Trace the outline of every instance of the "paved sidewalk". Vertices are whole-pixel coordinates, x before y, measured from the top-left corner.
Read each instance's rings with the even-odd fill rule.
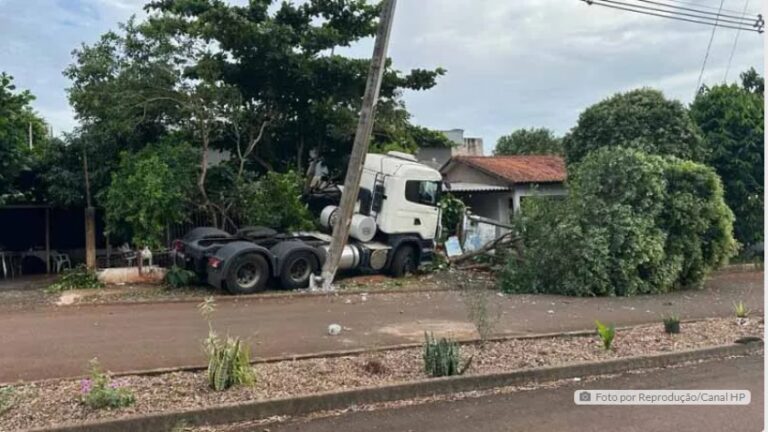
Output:
[[[89,359],[97,356],[104,367],[114,372],[154,368],[205,364],[200,341],[206,336],[207,328],[193,303],[134,304],[35,309],[31,311],[4,312],[0,316],[0,382],[7,382],[83,375]],[[427,293],[368,295],[364,302],[361,295],[234,300],[220,303],[214,319],[216,330],[244,337],[251,342],[255,356],[266,357],[379,346],[421,341],[425,330],[461,338],[474,336],[474,328],[467,320],[466,308],[458,293],[453,291]],[[704,290],[679,292],[667,295],[626,298],[576,298],[540,295],[492,296],[503,312],[496,331],[508,334],[525,334],[592,329],[595,319],[619,325],[659,322],[662,314],[676,311],[683,318],[700,318],[732,315],[733,301],[743,301],[753,310],[763,309],[763,272],[719,274],[708,281]],[[327,325],[339,322],[344,328],[340,336],[327,336]]]

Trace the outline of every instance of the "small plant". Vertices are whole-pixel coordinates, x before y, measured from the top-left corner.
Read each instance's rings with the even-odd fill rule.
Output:
[[[733,302],[733,309],[736,316],[738,318],[742,319],[747,318],[751,311],[747,308],[743,301],[739,301],[738,303]]]
[[[425,331],[425,340],[423,358],[426,373],[433,377],[437,377],[461,375],[467,370],[471,363],[472,357],[462,367],[460,367],[460,347],[458,343],[442,337],[439,341],[435,339],[433,334],[428,335]]]
[[[57,293],[68,290],[79,289],[95,289],[102,288],[104,284],[99,281],[95,271],[87,269],[88,268],[82,264],[70,269],[65,269],[55,282],[46,288],[46,292],[51,293]]]
[[[204,349],[208,359],[208,382],[210,387],[216,391],[222,391],[237,385],[252,385],[256,379],[254,371],[250,363],[250,347],[238,338],[228,336],[222,339],[214,332],[210,318],[215,311],[215,303],[213,297],[207,297],[198,307],[203,317],[208,322],[209,330],[208,337],[203,341]]]
[[[164,283],[168,286],[175,288],[179,288],[183,287],[188,286],[194,282],[195,278],[195,273],[184,268],[173,265],[167,272],[164,279]]]
[[[102,409],[106,408],[110,409],[126,407],[131,405],[136,401],[132,391],[117,381],[113,381],[109,375],[101,370],[98,360],[95,358],[89,362],[89,373],[90,377],[81,381],[81,392],[82,402],[91,409]]]
[[[671,314],[663,318],[664,329],[666,333],[671,334],[676,334],[680,332],[680,317],[676,314]]]
[[[615,329],[614,325],[605,325],[599,321],[595,320],[598,335],[603,343],[604,350],[610,350],[615,336]]]
[[[13,387],[9,386],[0,387],[0,417],[12,408],[15,402],[15,391]]]
[[[466,276],[459,276],[460,280],[459,285],[461,289],[460,295],[464,303],[468,318],[474,325],[479,335],[482,347],[493,334],[501,316],[501,306],[491,298],[495,293],[481,285],[466,279]]]

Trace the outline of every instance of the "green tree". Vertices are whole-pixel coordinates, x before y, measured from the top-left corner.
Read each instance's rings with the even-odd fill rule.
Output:
[[[122,152],[118,168],[112,175],[112,180],[103,200],[106,212],[107,228],[118,237],[129,238],[134,245],[140,248],[146,247],[155,248],[161,246],[167,225],[184,221],[188,212],[192,190],[189,178],[194,175],[195,163],[194,155],[188,145],[156,145],[150,146],[136,153]]]
[[[559,155],[563,154],[562,139],[556,136],[552,130],[545,128],[532,128],[530,129],[518,129],[508,135],[502,136],[497,142],[494,152],[495,155],[537,155],[550,154]]]
[[[29,133],[31,128],[35,145],[39,147],[44,147],[47,140],[46,126],[43,121],[33,110],[31,106],[34,97],[28,90],[18,91],[13,83],[13,77],[5,73],[0,73],[0,204],[12,200],[21,201],[29,199],[24,188],[19,184],[21,172],[28,171],[35,155],[29,148]]]
[[[705,160],[706,153],[700,131],[684,106],[679,102],[666,99],[660,91],[644,88],[624,93],[620,93],[587,108],[579,117],[577,124],[564,138],[564,145],[566,160],[569,164],[579,162],[590,152],[599,148],[620,146],[637,149],[650,154],[669,155],[700,162]]]
[[[502,289],[512,292],[537,292],[587,296],[623,296],[666,292],[685,286],[695,286],[701,283],[708,272],[723,264],[734,253],[735,245],[732,234],[733,215],[724,202],[721,183],[714,170],[704,165],[668,156],[648,155],[637,150],[614,147],[600,149],[590,153],[572,172],[568,199],[562,201],[536,200],[526,207],[522,216],[515,221],[524,240],[525,256],[508,262],[502,278]]]
[[[108,173],[115,169],[116,156],[123,150],[134,152],[169,135],[180,136],[198,149],[196,204],[207,211],[215,224],[222,224],[237,211],[233,190],[267,172],[303,171],[310,150],[318,149],[333,174],[341,175],[352,144],[370,60],[345,57],[334,53],[336,49],[374,35],[380,6],[363,0],[312,0],[298,4],[265,0],[235,6],[216,0],[160,0],[146,5],[147,19],[127,21],[118,31],[106,33],[97,43],[77,49],[74,62],[64,73],[73,81],[68,96],[86,133],[99,148],[95,165]],[[435,134],[413,125],[401,97],[403,90],[428,90],[445,71],[415,69],[406,74],[396,70],[388,60],[381,89],[372,145],[410,150]],[[232,157],[230,161],[213,168],[207,159],[213,150],[220,150]],[[110,177],[94,173],[96,191],[108,187]]]
[[[742,74],[742,85],[718,85],[711,88],[702,88],[690,108],[692,116],[703,132],[709,155],[707,163],[717,171],[724,183],[726,201],[736,216],[734,228],[737,239],[742,243],[748,245],[754,244],[763,240],[764,215],[763,185],[764,165],[764,124],[763,87],[762,78],[752,69]]]

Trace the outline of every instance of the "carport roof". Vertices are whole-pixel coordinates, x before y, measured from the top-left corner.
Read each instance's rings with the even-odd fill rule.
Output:
[[[446,183],[444,186],[444,190],[448,192],[477,192],[500,191],[507,191],[511,189],[509,186],[504,186],[487,184],[466,182],[453,182],[451,183]]]

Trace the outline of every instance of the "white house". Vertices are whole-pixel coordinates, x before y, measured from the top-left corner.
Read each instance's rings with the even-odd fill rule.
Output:
[[[567,177],[564,159],[560,156],[548,155],[518,155],[514,156],[456,156],[452,158],[440,168],[446,184],[445,189],[459,198],[470,207],[473,213],[488,218],[504,223],[509,223],[516,212],[520,211],[522,202],[526,197],[535,195],[564,196],[568,193],[565,184]]]

